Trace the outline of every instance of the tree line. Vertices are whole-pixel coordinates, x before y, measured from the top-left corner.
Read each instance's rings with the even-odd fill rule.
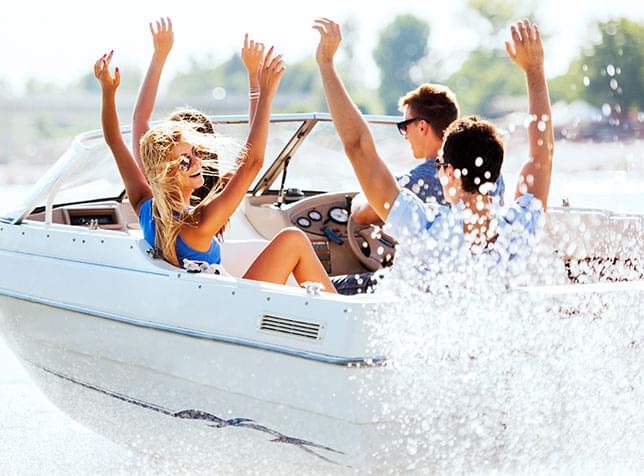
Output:
[[[527,12],[532,18],[536,16],[530,0],[517,3],[506,0],[468,0],[468,8],[488,25],[481,33],[479,46],[470,51],[458,69],[450,74],[444,74],[436,51],[432,50],[431,28],[427,22],[413,15],[399,15],[380,31],[373,55],[380,74],[380,85],[375,91],[366,87],[353,50],[358,24],[350,19],[343,23],[343,60],[339,67],[352,96],[364,112],[397,114],[397,101],[400,96],[422,82],[437,82],[446,84],[456,93],[464,114],[475,113],[491,117],[505,113],[497,98],[522,96],[525,92],[523,78],[507,57],[502,39],[509,22],[517,18],[518,11]],[[627,117],[644,110],[644,23],[621,17],[594,24],[598,40],[583,46],[565,73],[549,81],[553,101],[563,100],[569,102],[580,99],[599,107],[609,105],[611,115]],[[210,56],[203,60],[191,59],[187,69],[176,74],[169,84],[167,94],[182,97],[197,96],[221,87],[229,95],[244,95],[246,91],[246,72],[238,53],[218,65]],[[324,109],[323,91],[313,55],[289,65],[279,92],[294,97],[283,112],[300,112]],[[141,68],[129,68],[123,79],[122,90],[134,94],[142,79]],[[91,92],[99,90],[93,76],[88,73],[72,85],[73,89]],[[26,86],[27,94],[55,92],[55,85],[30,80]],[[4,86],[0,80],[0,94]]]

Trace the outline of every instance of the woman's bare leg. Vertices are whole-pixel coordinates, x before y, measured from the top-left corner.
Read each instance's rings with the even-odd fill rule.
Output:
[[[327,292],[336,293],[335,289],[322,265],[314,251],[310,241],[303,232],[295,228],[287,228],[276,235],[255,260],[245,274],[243,278],[253,280],[284,284],[292,271],[297,282],[301,284],[308,281],[321,283]]]

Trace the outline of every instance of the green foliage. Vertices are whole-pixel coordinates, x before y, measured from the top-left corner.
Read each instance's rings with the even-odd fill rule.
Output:
[[[601,37],[600,41],[582,52],[580,56],[572,62],[567,73],[553,80],[551,86],[554,98],[568,101],[581,98],[599,107],[608,103],[616,114],[632,111],[644,111],[644,23],[631,21],[625,17],[597,24]]]
[[[447,84],[456,94],[461,110],[461,114],[478,114],[490,117],[498,114],[493,107],[493,99],[502,96],[521,96],[526,94],[524,78],[519,68],[514,65],[508,57],[505,50],[497,49],[490,50],[482,49],[476,49],[471,52],[459,70],[447,79]]]
[[[27,95],[52,95],[58,93],[59,89],[55,83],[41,81],[34,78],[29,78],[25,84],[25,91]]]
[[[282,79],[280,86],[280,91],[288,93],[309,95],[313,94],[318,95],[323,93],[322,85],[317,65],[313,57],[308,57],[300,61],[291,65],[287,65],[287,69]]]
[[[6,97],[11,95],[11,88],[7,80],[3,78],[0,78],[0,97]]]
[[[126,65],[122,67],[119,67],[121,74],[121,82],[118,90],[122,93],[136,93],[138,90],[142,81],[142,72],[138,67],[131,65]],[[64,89],[68,92],[77,91],[100,94],[100,85],[92,72],[89,72],[82,76],[75,82]]]
[[[535,17],[535,6],[533,0],[521,0],[517,1],[505,0],[468,0],[467,5],[487,21],[490,25],[493,34],[504,31],[509,24],[524,18],[529,18],[533,21],[537,21]]]
[[[374,58],[381,72],[381,83],[379,91],[386,113],[396,114],[397,109],[397,101],[400,96],[417,86],[410,76],[410,69],[428,54],[429,25],[424,21],[412,15],[402,15],[397,17],[381,31],[377,45],[373,53]]]
[[[188,70],[183,72],[178,72],[169,84],[168,93],[170,95],[187,96],[201,94],[205,91],[210,90],[215,86],[212,79],[215,65],[211,57],[204,62],[200,62],[193,58],[189,58],[190,65]]]
[[[234,54],[226,61],[217,66],[210,56],[205,61],[201,62],[193,58],[190,59],[190,65],[188,71],[177,73],[170,83],[169,88],[169,94],[173,94],[186,96],[197,95],[201,95],[212,90],[217,87],[221,87],[225,89],[227,93],[241,93],[245,92],[248,85],[246,71],[242,61],[238,54]]]

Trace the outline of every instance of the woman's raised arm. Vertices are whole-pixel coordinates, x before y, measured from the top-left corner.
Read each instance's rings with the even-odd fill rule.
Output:
[[[134,156],[139,167],[143,170],[142,160],[141,162],[139,145],[141,139],[149,129],[149,123],[154,107],[161,75],[164,65],[173,45],[174,38],[171,19],[169,17],[159,19],[156,23],[156,29],[152,22],[149,26],[153,41],[154,51],[152,58],[145,77],[139,92],[133,115],[132,124],[132,143]]]
[[[142,171],[127,147],[120,130],[116,104],[116,91],[120,83],[120,73],[117,67],[113,76],[110,72],[109,68],[114,51],[104,55],[94,64],[94,73],[101,86],[102,94],[101,121],[105,140],[115,159],[129,199],[134,209],[138,214],[138,207],[146,199],[152,197],[152,192]]]
[[[249,92],[249,126],[252,125],[255,115],[260,94],[259,85],[259,80],[258,76],[264,54],[264,44],[253,40],[249,40],[248,34],[245,34],[244,43],[241,52],[241,58],[248,72]]]
[[[266,55],[259,71],[259,81],[260,95],[254,120],[251,125],[246,144],[240,154],[238,167],[222,191],[210,202],[204,207],[202,219],[199,228],[200,233],[206,233],[212,236],[223,227],[239,205],[261,168],[263,164],[268,134],[271,105],[278,88],[285,69],[281,54],[272,58],[273,48],[271,47]]]

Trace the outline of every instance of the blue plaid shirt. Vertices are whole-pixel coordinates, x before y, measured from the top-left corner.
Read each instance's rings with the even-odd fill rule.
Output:
[[[430,158],[425,160],[419,165],[406,174],[396,177],[400,186],[408,189],[418,196],[422,202],[426,203],[434,199],[441,205],[448,205],[444,198],[443,191],[435,166],[436,158]],[[503,205],[504,201],[505,186],[503,177],[499,176],[495,189],[492,193],[492,195],[500,198],[499,204]]]

